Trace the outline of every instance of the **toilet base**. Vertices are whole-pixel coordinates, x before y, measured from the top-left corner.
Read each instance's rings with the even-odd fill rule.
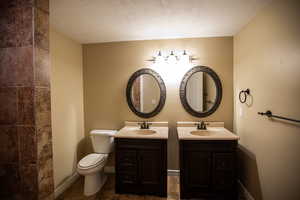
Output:
[[[104,170],[103,169],[99,172],[97,172],[90,175],[85,175],[84,186],[84,195],[86,196],[90,196],[95,194],[102,188],[105,183],[107,179],[107,175],[104,174]]]

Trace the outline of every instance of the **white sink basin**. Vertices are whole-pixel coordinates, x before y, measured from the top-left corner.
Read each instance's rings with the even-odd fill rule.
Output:
[[[198,130],[194,131],[191,131],[190,134],[198,136],[210,136],[214,134],[213,132],[205,130]]]
[[[136,130],[132,131],[136,134],[145,135],[152,135],[158,133],[156,131],[147,129],[138,129],[140,130]]]

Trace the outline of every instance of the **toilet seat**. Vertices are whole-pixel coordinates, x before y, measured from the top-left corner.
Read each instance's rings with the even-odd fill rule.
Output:
[[[81,159],[78,164],[78,168],[83,169],[89,169],[94,168],[100,165],[104,162],[106,161],[108,155],[107,154],[103,154],[94,153],[90,154]]]

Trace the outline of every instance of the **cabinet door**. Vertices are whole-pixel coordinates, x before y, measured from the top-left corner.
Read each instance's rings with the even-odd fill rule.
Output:
[[[199,191],[197,192],[206,191],[206,192],[210,189],[211,183],[211,154],[210,152],[194,151],[188,151],[184,153],[184,162],[183,171],[183,179],[186,193],[187,192],[188,192]]]
[[[217,190],[226,190],[230,189],[234,187],[236,181],[235,178],[236,169],[235,162],[235,154],[233,153],[214,153],[213,159],[214,167],[214,175],[213,179],[214,189]]]
[[[117,157],[118,167],[118,171],[136,171],[137,169],[137,151],[135,150],[131,150],[123,149],[119,151]]]
[[[144,186],[159,186],[161,181],[162,173],[162,159],[161,154],[159,150],[140,150],[139,153],[139,174],[140,184]]]
[[[137,160],[137,151],[135,150],[129,150],[123,149],[119,151],[117,151],[116,157],[117,165],[116,163],[117,168],[116,170],[117,176],[115,177],[118,177],[117,183],[123,185],[136,185],[138,180]]]

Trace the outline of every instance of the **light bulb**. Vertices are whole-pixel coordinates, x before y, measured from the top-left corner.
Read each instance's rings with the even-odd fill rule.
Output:
[[[158,64],[162,64],[164,61],[164,59],[161,53],[161,51],[159,51],[159,52],[155,59],[155,63]]]
[[[186,50],[184,50],[183,54],[180,59],[180,62],[183,64],[188,64],[190,62],[190,58],[188,54],[187,56]]]
[[[175,56],[173,51],[171,51],[171,53],[168,57],[168,61],[167,59],[168,63],[169,64],[176,64],[177,60],[176,56]]]

